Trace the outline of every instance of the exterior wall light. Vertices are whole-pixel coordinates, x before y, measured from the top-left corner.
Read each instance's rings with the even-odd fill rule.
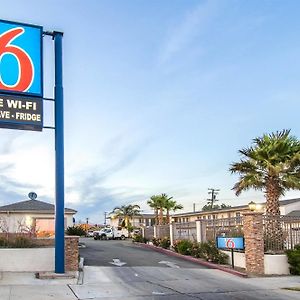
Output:
[[[252,201],[248,203],[248,206],[251,211],[255,211],[256,209],[256,203]]]

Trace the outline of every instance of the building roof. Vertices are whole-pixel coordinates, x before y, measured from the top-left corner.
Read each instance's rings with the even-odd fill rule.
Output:
[[[0,212],[30,212],[49,213],[54,213],[56,207],[52,204],[37,200],[26,200],[21,202],[13,203],[8,205],[0,206]],[[74,214],[78,211],[72,209],[66,208],[65,209],[65,213],[70,214]]]
[[[143,213],[133,216],[133,218],[155,218],[156,215],[152,213]],[[110,219],[114,218],[113,214],[112,216],[109,216],[108,219]],[[125,216],[122,215],[117,216],[120,218],[121,216],[121,218]]]
[[[291,212],[287,214],[287,216],[294,217],[300,217],[300,210],[293,210],[295,211],[291,211]]]
[[[248,203],[247,205],[243,205],[230,207],[214,210],[204,211],[187,212],[183,213],[185,212],[174,214],[172,214],[173,217],[184,216],[188,216],[198,214],[210,214],[222,212],[227,212],[239,210],[248,210]],[[298,202],[300,202],[300,198],[293,198],[295,199],[281,200],[279,202],[280,206],[284,206],[290,204]],[[260,205],[265,205],[265,201],[264,203],[256,203]]]

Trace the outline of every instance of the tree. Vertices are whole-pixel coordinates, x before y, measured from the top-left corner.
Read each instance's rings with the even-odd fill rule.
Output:
[[[240,175],[238,182],[234,185],[233,189],[238,197],[242,192],[252,188],[256,190],[260,190],[264,192],[266,200],[266,215],[272,217],[280,215],[279,197],[284,195],[287,190],[300,189],[300,142],[295,137],[290,135],[290,130],[284,130],[278,132],[264,135],[253,140],[253,146],[238,151],[242,156],[240,161],[231,165],[230,170],[232,173],[236,173]],[[269,234],[275,238],[277,234],[282,235],[280,232],[280,225],[278,222],[274,225],[269,223],[268,228]],[[271,230],[271,224],[274,228]]]
[[[140,206],[138,205],[134,205],[130,204],[128,205],[123,205],[119,207],[115,207],[111,213],[109,214],[112,214],[118,217],[123,217],[124,219],[124,227],[128,228],[129,224],[129,220],[132,219],[133,216],[137,216],[140,215]]]
[[[183,207],[182,205],[177,203],[175,200],[171,200],[172,198],[172,197],[170,198],[165,200],[164,207],[166,210],[166,223],[169,224],[170,222],[170,211],[174,211],[175,212],[177,210],[183,209]]]
[[[182,204],[178,204],[175,200],[172,200],[173,198],[164,193],[163,193],[159,195],[153,195],[147,202],[147,203],[150,207],[154,209],[156,217],[155,225],[156,224],[162,225],[164,222],[164,211],[166,211],[166,223],[168,224],[170,221],[170,211],[175,211],[183,208]]]
[[[220,205],[216,204],[212,206],[214,207],[211,207],[211,203],[208,203],[202,207],[202,211],[210,211],[222,209],[229,208],[232,206],[228,205],[227,205],[223,203]]]
[[[160,203],[159,196],[155,195],[154,195],[149,198],[151,199],[147,201],[147,203],[150,207],[151,208],[154,210],[155,216],[155,225],[157,225],[159,221],[158,213],[160,205]]]

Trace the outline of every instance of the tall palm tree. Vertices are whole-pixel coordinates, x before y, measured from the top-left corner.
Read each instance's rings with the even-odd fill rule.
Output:
[[[166,208],[168,215],[169,213],[166,206],[168,206],[168,202],[170,202],[173,198],[174,197],[169,197],[167,194],[163,193],[162,194],[158,196],[159,202],[159,223],[161,226],[164,222],[163,221],[163,213]]]
[[[293,189],[300,189],[300,142],[294,137],[290,135],[290,130],[285,130],[278,132],[269,134],[265,134],[261,137],[254,139],[254,145],[249,148],[243,149],[239,151],[243,158],[238,162],[231,165],[230,172],[240,174],[239,181],[234,185],[233,190],[235,190],[237,197],[243,191],[253,188],[256,190],[261,190],[265,193],[266,201],[266,215],[280,215],[279,204],[279,200],[280,196],[284,195],[286,191]]]
[[[183,207],[182,205],[177,203],[175,200],[171,200],[172,198],[171,196],[171,199],[167,199],[165,202],[166,216],[166,223],[169,224],[170,222],[170,211],[174,211],[175,212],[177,210],[183,209]]]
[[[129,220],[136,216],[140,215],[140,206],[138,205],[134,205],[130,204],[128,205],[123,205],[119,207],[115,207],[110,214],[111,214],[117,217],[123,217],[125,222],[125,227],[129,228],[128,227],[129,223]]]
[[[290,130],[285,130],[274,133],[266,134],[253,140],[253,146],[239,151],[243,156],[240,161],[231,165],[230,172],[240,174],[239,181],[234,185],[233,189],[238,197],[242,192],[252,188],[256,190],[261,190],[265,193],[266,201],[266,216],[280,216],[279,201],[280,196],[284,195],[286,191],[294,189],[300,189],[300,142],[295,137],[290,135]],[[272,239],[283,235],[278,220],[274,227],[274,221],[273,220],[273,224],[267,222],[267,230]]]
[[[159,220],[158,216],[159,206],[160,205],[159,196],[155,195],[154,195],[149,198],[151,199],[147,201],[147,203],[150,207],[151,208],[154,210],[155,216],[155,225],[158,225],[158,220]]]

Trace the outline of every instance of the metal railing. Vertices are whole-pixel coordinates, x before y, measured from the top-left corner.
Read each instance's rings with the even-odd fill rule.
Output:
[[[288,249],[294,249],[294,245],[300,244],[300,217],[280,216],[263,216],[264,241],[265,249],[265,253],[281,253]]]
[[[200,220],[202,229],[202,240],[204,241],[211,240],[215,240],[217,236],[222,236],[226,237],[227,236],[231,237],[244,236],[243,229],[243,221],[242,217],[235,217],[231,218],[217,219],[204,220]]]

